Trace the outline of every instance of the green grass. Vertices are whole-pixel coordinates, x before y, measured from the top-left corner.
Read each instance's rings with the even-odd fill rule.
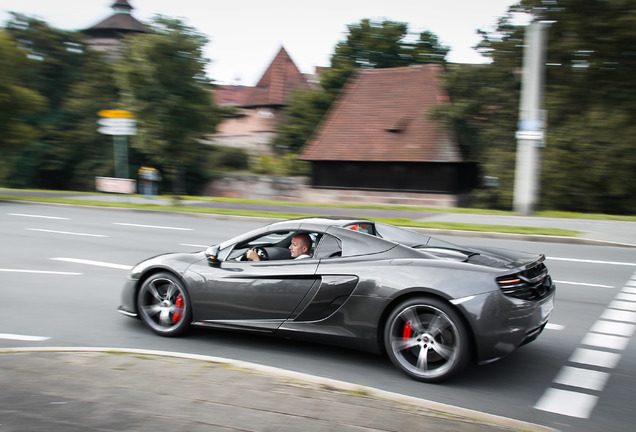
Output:
[[[91,192],[78,192],[31,190],[35,192],[43,192],[43,196],[33,197],[2,194],[2,190],[12,190],[0,188],[0,200],[9,200],[103,207],[111,207],[153,211],[162,211],[232,216],[253,217],[277,219],[290,219],[317,215],[309,213],[278,212],[251,210],[210,208],[180,204],[186,201],[199,201],[237,203],[278,205],[301,207],[352,208],[361,210],[360,218],[364,217],[364,210],[371,209],[423,212],[505,215],[516,215],[511,212],[482,209],[454,208],[437,208],[410,206],[386,205],[317,204],[313,203],[208,197],[190,196],[177,197],[169,196],[161,197],[171,199],[171,203],[166,205],[150,203],[144,204],[125,202],[126,196],[122,196],[120,201],[105,201],[54,197],[45,194],[54,192],[82,195],[102,196],[113,198],[114,194],[103,194]],[[368,218],[376,221],[401,226],[430,229],[471,231],[534,235],[561,236],[571,237],[579,235],[578,231],[544,227],[513,226],[441,222],[426,222],[402,218]],[[549,211],[536,213],[536,216],[559,218],[636,221],[636,216],[622,216]]]

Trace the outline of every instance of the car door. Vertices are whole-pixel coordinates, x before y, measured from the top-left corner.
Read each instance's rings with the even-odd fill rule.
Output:
[[[203,325],[269,331],[275,331],[284,320],[288,318],[306,296],[316,282],[315,275],[319,260],[311,258],[298,260],[256,261],[258,262],[227,260],[212,266],[204,262],[194,265],[190,270],[200,274],[203,278],[200,288],[191,292],[194,308],[194,321]]]

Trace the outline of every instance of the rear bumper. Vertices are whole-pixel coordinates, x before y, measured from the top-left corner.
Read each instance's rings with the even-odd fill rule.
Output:
[[[473,297],[456,305],[471,323],[475,339],[476,356],[479,363],[486,363],[508,355],[517,348],[536,339],[543,330],[549,319],[553,308],[556,288],[553,286],[549,293],[543,299],[528,301],[507,297],[497,291]]]

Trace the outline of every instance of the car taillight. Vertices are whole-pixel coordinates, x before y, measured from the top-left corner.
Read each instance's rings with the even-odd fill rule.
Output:
[[[524,300],[535,300],[540,299],[547,295],[551,290],[553,285],[545,264],[540,263],[535,266],[515,274],[497,277],[497,282],[503,294],[507,296]]]

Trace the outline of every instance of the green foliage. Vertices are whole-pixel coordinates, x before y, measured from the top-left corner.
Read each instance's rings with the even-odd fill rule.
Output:
[[[20,78],[20,74],[25,68],[29,61],[24,52],[5,31],[0,31],[0,150],[4,156],[1,163],[6,163],[8,158],[16,155],[23,146],[38,138],[38,130],[27,122],[27,117],[37,113],[45,108],[45,101],[39,93],[31,88]],[[0,177],[8,168],[0,165]]]
[[[281,177],[288,176],[296,176],[307,175],[309,171],[309,164],[306,162],[298,160],[295,154],[291,153],[287,153],[279,156],[262,155],[258,157],[254,169],[257,173],[262,174]]]
[[[211,87],[204,70],[207,61],[201,53],[208,39],[177,19],[171,19],[158,16],[153,20],[152,33],[127,37],[124,60],[117,64],[116,77],[123,101],[123,105],[133,112],[138,122],[138,134],[131,140],[132,146],[143,154],[149,164],[162,167],[162,171],[172,182],[174,193],[184,193],[185,170],[205,170],[200,161],[205,161],[209,147],[199,141],[213,131],[220,118],[211,95]]]
[[[21,117],[23,126],[26,122],[38,134],[23,134],[20,146],[13,146],[13,152],[8,156],[2,176],[7,184],[27,186],[63,188],[72,188],[76,164],[87,159],[86,149],[90,142],[79,141],[72,136],[75,129],[77,119],[84,119],[87,113],[74,111],[67,103],[74,87],[83,80],[97,78],[86,71],[86,65],[96,57],[87,51],[80,34],[54,29],[42,21],[15,14],[12,20],[7,24],[6,31],[27,56],[25,61],[15,62],[13,81],[21,83],[31,91],[30,95],[37,94],[42,96],[41,108]],[[91,112],[92,130],[96,129],[94,112]],[[108,82],[96,81],[105,92]],[[27,96],[24,101],[34,101],[33,96]]]
[[[429,32],[422,32],[416,39],[408,34],[407,24],[389,21],[379,23],[364,19],[360,23],[348,25],[349,33],[345,41],[338,43],[331,58],[331,67],[320,75],[320,89],[298,93],[292,97],[283,112],[284,120],[279,126],[272,144],[278,153],[297,152],[312,135],[323,116],[346,82],[354,71],[361,68],[383,68],[405,66],[415,64],[434,63],[445,64],[445,59],[448,49],[440,44],[436,36]]]
[[[243,149],[221,146],[211,146],[211,150],[208,156],[208,160],[207,165],[211,170],[220,172],[237,171],[245,170],[249,168],[249,155]]]
[[[633,121],[636,110],[636,82],[633,78],[636,73],[636,3],[628,0],[571,0],[545,3],[540,0],[525,0],[500,19],[498,28],[492,33],[482,32],[482,41],[477,48],[493,62],[482,66],[458,66],[449,68],[445,84],[451,95],[451,104],[438,110],[436,116],[457,133],[464,155],[479,162],[484,175],[498,178],[499,186],[477,191],[475,195],[480,206],[492,208],[508,209],[512,206],[516,155],[516,140],[514,136],[518,113],[524,26],[513,25],[513,12],[521,12],[552,21],[547,36],[547,63],[544,102],[548,115],[546,148],[542,150],[540,201],[541,208],[606,213],[636,213],[636,187],[633,176],[636,171],[636,131]]]

